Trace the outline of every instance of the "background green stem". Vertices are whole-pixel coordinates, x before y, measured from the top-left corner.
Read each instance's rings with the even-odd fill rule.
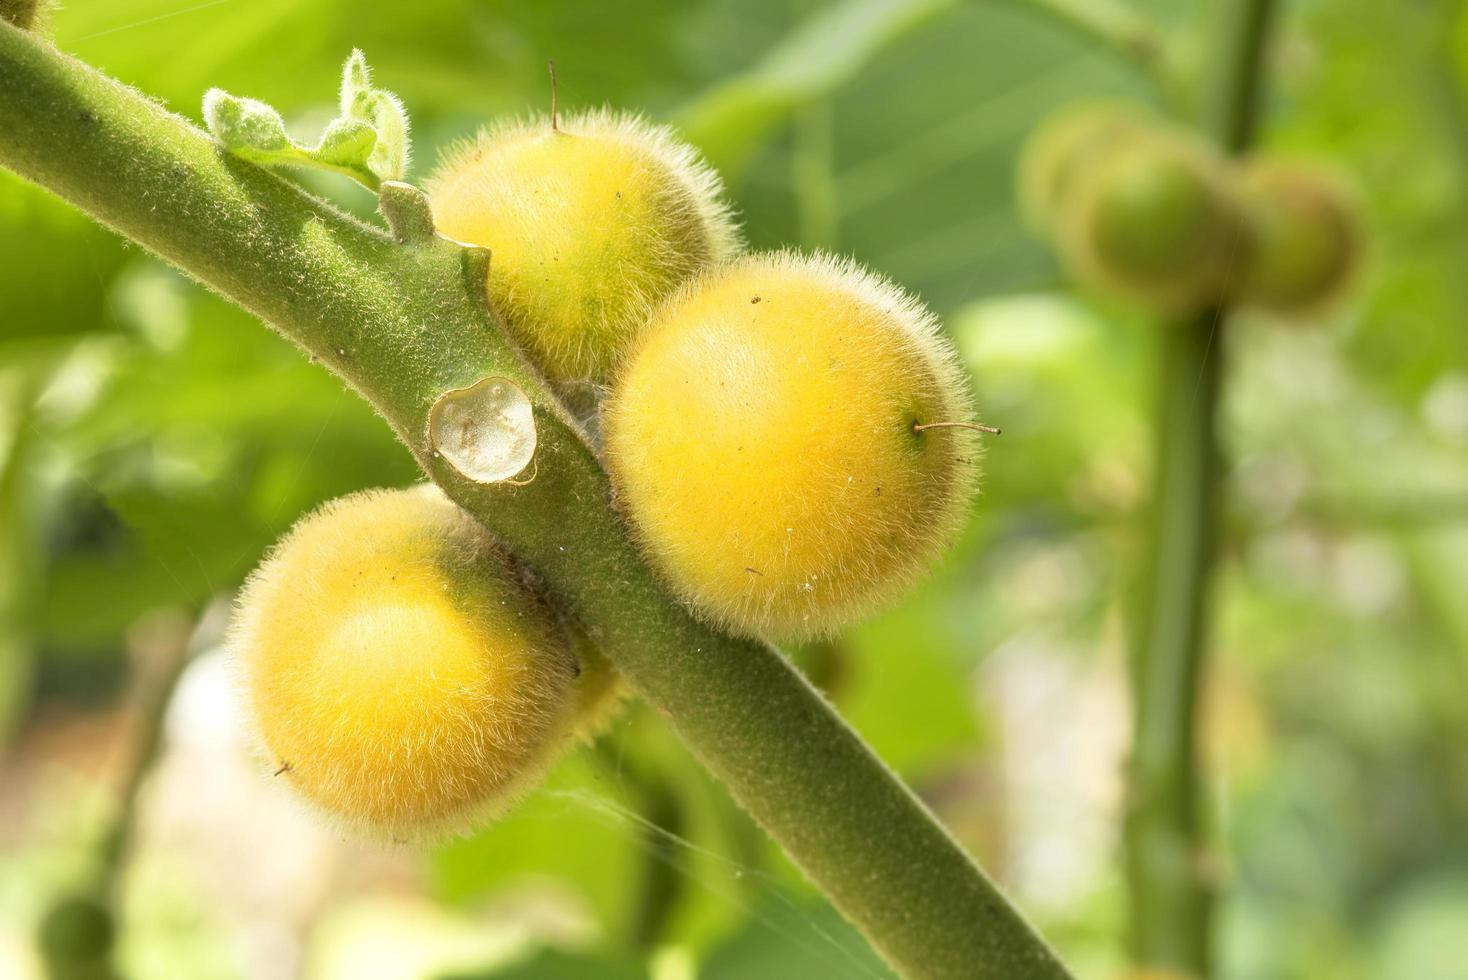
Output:
[[[1133,955],[1138,963],[1205,978],[1210,969],[1210,915],[1216,872],[1206,839],[1197,739],[1199,695],[1207,645],[1208,593],[1215,552],[1221,458],[1215,426],[1223,381],[1227,310],[1215,307],[1185,322],[1161,324],[1153,507],[1133,650],[1134,729],[1126,838]],[[1203,129],[1226,151],[1236,155],[1249,147],[1255,130],[1263,54],[1273,7],[1273,0],[1221,0],[1218,59],[1201,104]]]
[[[608,480],[583,434],[487,313],[482,283],[489,252],[429,237],[403,242],[349,218],[274,174],[226,155],[200,130],[139,94],[6,23],[0,23],[0,163],[49,189],[273,325],[353,386],[384,416],[427,473],[545,581],[634,688],[658,710],[690,748],[887,959],[907,977],[1025,980],[1068,976],[1051,951],[927,810],[783,657],[765,644],[719,635],[666,595],[636,553],[612,507]],[[472,483],[431,452],[426,429],[429,408],[440,395],[492,375],[506,377],[532,400],[538,436],[536,477],[526,485]],[[401,229],[411,203],[393,192]]]
[[[126,767],[119,782],[116,818],[104,835],[99,846],[98,891],[108,903],[115,903],[122,873],[136,833],[141,791],[160,754],[168,708],[179,681],[194,652],[193,638],[187,629],[166,629],[141,652],[136,655],[132,710],[133,728],[130,733]]]

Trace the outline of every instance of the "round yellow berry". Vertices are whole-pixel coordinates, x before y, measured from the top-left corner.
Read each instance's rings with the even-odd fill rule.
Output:
[[[690,285],[660,309],[625,363],[609,398],[602,429],[618,498],[651,562],[698,611],[738,632],[791,640],[828,634],[903,592],[932,562],[965,518],[976,481],[977,435],[961,427],[921,427],[969,419],[971,400],[933,316],[893,285],[840,260],[783,253],[747,257]]]
[[[378,834],[407,837],[455,829],[505,803],[543,770],[570,725],[577,662],[560,622],[481,527],[431,485],[407,490],[362,492],[333,502],[299,522],[251,577],[241,595],[230,643],[257,733],[277,772],[309,801],[350,825]]]
[[[448,158],[428,184],[437,230],[453,238],[492,249],[487,286],[491,306],[551,381],[605,380],[655,305],[702,268],[735,252],[739,241],[716,174],[668,131],[628,115],[594,112],[562,119],[556,128],[545,118],[492,129]]]

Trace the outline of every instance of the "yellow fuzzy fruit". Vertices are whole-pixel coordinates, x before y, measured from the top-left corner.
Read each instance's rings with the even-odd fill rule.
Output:
[[[543,770],[570,727],[577,663],[554,612],[528,588],[485,530],[430,485],[407,490],[363,492],[334,501],[298,523],[246,583],[229,641],[259,738],[281,776],[316,806],[344,822],[375,834],[415,837],[458,828],[503,804]]]
[[[1252,247],[1240,290],[1240,301],[1282,316],[1306,317],[1330,306],[1348,292],[1364,253],[1364,239],[1353,194],[1336,174],[1311,165],[1266,161],[1255,161],[1247,167],[1242,181]]]
[[[602,429],[617,495],[650,561],[698,611],[738,632],[788,640],[827,635],[901,593],[925,570],[954,535],[968,510],[977,475],[977,434],[959,427],[916,428],[919,424],[967,421],[972,409],[952,352],[929,312],[893,285],[840,260],[783,253],[747,257],[688,286],[659,310],[624,365],[608,401]]]
[[[1132,104],[1116,101],[1084,101],[1065,105],[1047,116],[1026,140],[1020,155],[1017,172],[1017,193],[1021,214],[1029,228],[1042,239],[1051,237],[1059,214],[1063,211],[1080,175],[1105,150],[1146,130],[1150,124],[1144,111]]]
[[[493,129],[448,157],[428,184],[437,230],[453,238],[492,249],[487,288],[491,306],[552,381],[605,380],[653,307],[686,280],[737,250],[739,240],[716,174],[666,129],[649,125],[635,116],[596,112],[561,119],[557,129],[545,117]]]
[[[1188,313],[1222,297],[1228,281],[1242,271],[1245,255],[1242,210],[1226,170],[1208,149],[1190,140],[1159,131],[1108,149],[1078,180],[1058,228],[1058,249],[1064,263],[1077,278],[1091,287],[1162,313]]]

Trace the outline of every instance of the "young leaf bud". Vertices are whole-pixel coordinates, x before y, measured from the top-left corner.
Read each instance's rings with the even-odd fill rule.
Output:
[[[532,593],[486,531],[430,485],[407,490],[362,492],[333,502],[299,522],[245,584],[230,639],[257,733],[279,776],[319,808],[348,824],[372,833],[406,838],[455,829],[500,807],[541,773],[569,731],[577,663],[567,635],[544,600]]]
[[[1158,131],[1128,140],[1105,151],[1079,179],[1058,227],[1058,252],[1073,275],[1089,286],[1164,314],[1191,312],[1222,296],[1229,278],[1241,273],[1245,261],[1241,209],[1225,168],[1205,148],[1185,138]]]
[[[369,69],[361,51],[354,51],[345,64],[339,94],[340,114],[328,123],[315,147],[298,144],[288,136],[282,116],[270,105],[256,100],[238,97],[216,88],[206,91],[202,109],[207,128],[227,151],[265,166],[285,165],[325,169],[348,175],[376,191],[384,181],[399,181],[407,171],[410,150],[407,117],[401,101],[392,93],[371,87]]]
[[[739,632],[789,640],[827,635],[902,593],[954,537],[967,512],[976,481],[979,439],[969,426],[970,397],[932,315],[908,294],[847,261],[782,253],[747,257],[692,283],[660,308],[623,366],[606,406],[603,433],[617,495],[651,563],[699,612]]]
[[[1239,293],[1241,302],[1281,316],[1304,318],[1326,309],[1348,292],[1365,252],[1365,239],[1353,194],[1338,175],[1313,166],[1267,161],[1248,164],[1243,177],[1243,192],[1252,246]]]
[[[668,131],[627,115],[593,112],[558,120],[542,118],[492,129],[446,159],[428,185],[438,230],[451,238],[488,247],[493,253],[487,284],[489,303],[552,381],[605,380],[655,304],[704,267],[734,252],[738,238],[717,176]]]

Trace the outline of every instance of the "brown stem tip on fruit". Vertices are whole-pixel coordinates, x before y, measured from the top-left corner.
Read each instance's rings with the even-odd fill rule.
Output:
[[[1002,433],[1001,428],[980,424],[957,421],[935,422],[923,424],[914,421],[912,427],[913,433],[920,433],[928,429],[937,428],[962,428],[989,434],[998,435]]]

